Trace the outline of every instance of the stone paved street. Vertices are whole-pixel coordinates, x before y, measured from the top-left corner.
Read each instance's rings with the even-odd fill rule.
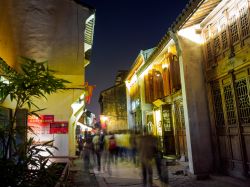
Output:
[[[74,187],[99,187],[99,185],[97,181],[94,173],[91,173],[84,171],[83,166],[83,160],[81,159],[77,159],[75,160],[74,160],[72,165],[70,168],[70,170],[68,180],[65,186]]]
[[[142,185],[142,179],[141,175],[140,168],[135,168],[132,163],[126,162],[120,162],[116,165],[111,167],[111,174],[110,174],[107,172],[102,172],[100,173],[95,170],[97,181],[98,179],[99,184],[103,185],[103,187],[111,187],[126,186],[141,187]]]
[[[119,162],[118,164],[111,167],[111,171],[110,175],[107,171],[103,172],[103,171],[99,172],[94,168],[93,173],[85,172],[83,169],[83,163],[81,159],[74,160],[74,164],[71,168],[71,174],[67,186],[80,187],[117,187],[121,186],[142,187],[142,182],[140,169],[138,166],[137,168],[132,164],[128,162]],[[167,184],[161,182],[157,177],[157,173],[154,168],[154,187],[250,187],[250,182],[241,180],[226,176],[219,176],[213,175],[207,180],[197,180],[193,175],[189,174],[185,176],[182,172],[178,172],[183,169],[183,165],[177,164],[179,165],[170,166],[168,167],[169,183]],[[162,167],[164,168],[164,173],[166,174],[166,167]]]

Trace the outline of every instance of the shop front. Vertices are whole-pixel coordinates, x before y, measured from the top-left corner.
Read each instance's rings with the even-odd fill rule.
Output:
[[[184,116],[181,92],[179,91],[174,94],[170,97],[167,97],[160,101],[154,102],[155,107],[154,112],[154,117],[153,115],[154,121],[152,126],[154,130],[154,134],[158,136],[159,144],[164,155],[174,155],[178,158],[180,158],[184,161],[188,161],[186,134]],[[162,103],[156,108],[156,103]]]

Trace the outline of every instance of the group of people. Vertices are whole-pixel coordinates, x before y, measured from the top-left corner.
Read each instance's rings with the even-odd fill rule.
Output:
[[[102,165],[103,171],[107,171],[111,172],[110,168],[110,164],[113,163],[117,163],[118,148],[116,140],[114,134],[107,134],[103,131],[98,130],[94,133],[89,131],[85,131],[84,134],[83,138],[79,137],[78,142],[79,156],[83,158],[84,162],[84,167],[85,171],[89,171],[93,166],[93,165],[97,166],[97,169],[100,173]]]
[[[91,132],[85,131],[83,138],[78,140],[78,144],[79,152],[84,161],[84,165],[85,171],[89,171],[89,170],[94,164],[99,172],[103,169],[103,173],[107,171],[111,175],[111,164],[117,164],[118,159],[123,160],[131,161],[137,166],[141,165],[142,170],[143,182],[145,186],[148,184],[152,187],[153,179],[153,172],[152,167],[154,162],[156,165],[157,171],[161,180],[161,158],[158,153],[157,138],[150,133],[145,129],[141,135],[135,132],[130,133],[118,134],[108,134],[103,131],[97,130],[93,135]]]

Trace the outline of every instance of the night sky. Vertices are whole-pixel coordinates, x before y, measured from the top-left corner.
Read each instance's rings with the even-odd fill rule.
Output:
[[[91,60],[91,64],[86,67],[86,80],[91,85],[96,85],[91,102],[87,107],[87,109],[96,114],[97,119],[99,119],[100,110],[98,100],[100,92],[114,85],[115,77],[118,70],[129,70],[140,51],[154,47],[158,44],[165,34],[170,26],[188,3],[188,0],[110,0],[82,0],[96,9],[96,18],[94,36],[94,42]]]

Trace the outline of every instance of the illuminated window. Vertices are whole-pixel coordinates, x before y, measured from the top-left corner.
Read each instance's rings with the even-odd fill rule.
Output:
[[[248,12],[246,7],[243,7],[240,11],[240,19],[242,34],[243,37],[247,37],[245,36],[249,35],[249,25],[248,16]]]
[[[231,26],[230,24],[230,29],[232,41],[233,44],[237,42],[239,39],[238,29],[236,16],[235,15],[231,17],[230,20]]]

